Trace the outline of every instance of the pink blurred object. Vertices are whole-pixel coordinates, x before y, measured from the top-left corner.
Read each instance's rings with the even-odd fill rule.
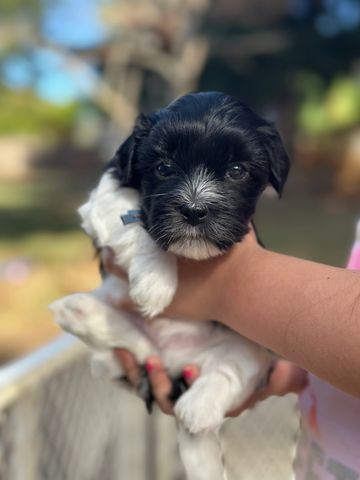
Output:
[[[356,231],[356,236],[354,245],[353,245],[349,260],[348,261],[347,268],[353,270],[360,270],[360,219],[357,224]]]
[[[3,280],[11,284],[16,285],[20,285],[24,283],[28,278],[30,276],[32,267],[30,262],[26,259],[18,257],[11,259],[0,264],[0,281]]]

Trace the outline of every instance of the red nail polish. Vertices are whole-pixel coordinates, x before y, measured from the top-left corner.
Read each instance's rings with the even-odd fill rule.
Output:
[[[152,371],[153,371],[155,366],[154,364],[150,362],[146,362],[145,367],[146,370],[149,375]]]
[[[186,380],[191,380],[193,376],[193,372],[191,368],[189,367],[185,367],[183,370],[183,376],[185,379]]]

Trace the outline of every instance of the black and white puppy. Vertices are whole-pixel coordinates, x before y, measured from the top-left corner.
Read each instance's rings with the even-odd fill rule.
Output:
[[[84,228],[99,248],[110,245],[115,253],[115,262],[129,273],[129,285],[111,275],[105,276],[102,284],[96,291],[71,295],[55,302],[52,306],[58,323],[65,329],[81,337],[94,351],[93,370],[100,375],[119,376],[119,368],[110,351],[113,347],[124,347],[133,352],[141,365],[149,355],[160,355],[170,375],[175,379],[181,376],[182,366],[190,361],[201,368],[201,376],[176,402],[174,409],[179,428],[179,449],[189,480],[217,480],[226,478],[216,431],[223,421],[227,411],[243,403],[254,391],[271,366],[271,355],[264,349],[214,322],[192,322],[160,318],[147,322],[136,316],[114,310],[109,303],[109,295],[120,298],[129,294],[147,316],[153,317],[161,313],[171,301],[177,288],[177,255],[200,260],[224,253],[247,234],[259,197],[268,184],[272,185],[280,196],[288,174],[289,162],[278,133],[272,126],[235,98],[219,93],[198,93],[184,96],[164,108],[149,115],[141,115],[128,139],[121,145],[86,204],[80,208]],[[141,221],[124,225],[119,216]]]

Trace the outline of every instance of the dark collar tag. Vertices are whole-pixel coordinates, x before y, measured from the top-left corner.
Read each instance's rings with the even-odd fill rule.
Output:
[[[138,223],[140,223],[142,219],[142,211],[140,210],[127,210],[129,211],[125,214],[120,216],[120,217],[122,221],[125,226],[129,224]]]

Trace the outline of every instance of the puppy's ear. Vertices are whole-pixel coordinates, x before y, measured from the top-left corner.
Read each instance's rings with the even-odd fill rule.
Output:
[[[149,135],[151,129],[156,122],[156,118],[155,114],[149,115],[140,114],[136,120],[132,134],[126,139],[116,152],[112,161],[115,165],[120,174],[125,184],[125,185],[136,188],[139,186],[139,180],[135,167],[137,150],[142,140]]]
[[[263,138],[263,144],[268,156],[270,171],[269,181],[278,194],[280,196],[281,196],[290,168],[290,161],[284,147],[280,136],[275,127],[269,124],[268,124],[257,127],[257,131],[261,133]]]

